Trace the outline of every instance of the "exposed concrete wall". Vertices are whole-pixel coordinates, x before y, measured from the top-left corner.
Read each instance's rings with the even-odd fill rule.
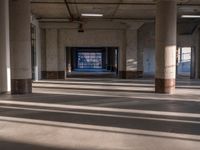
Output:
[[[126,63],[127,63],[126,67],[127,71],[137,71],[137,60],[138,62],[137,55],[137,29],[133,30],[132,28],[132,30],[128,30],[126,31],[127,39],[126,55]]]
[[[120,53],[125,49],[126,53],[126,65],[119,63],[119,67],[122,71],[125,65],[127,71],[135,71],[144,72],[148,75],[154,75],[155,69],[155,23],[146,23],[138,29],[138,24],[136,27],[132,28],[126,24],[121,24],[117,22],[107,22],[103,24],[99,24],[98,22],[84,24],[85,33],[78,33],[78,25],[73,23],[68,24],[64,23],[43,23],[40,25],[41,29],[41,50],[42,48],[41,55],[42,58],[41,63],[41,71],[64,71],[66,67],[66,47],[101,47],[108,46],[119,47]],[[195,48],[195,64],[196,68],[195,74],[196,78],[200,73],[198,74],[199,67],[197,55],[199,50],[199,46],[198,41],[199,33],[197,28],[193,34],[194,35],[177,35],[177,45],[182,47],[186,46],[190,46]],[[120,61],[120,55],[119,58]]]
[[[59,32],[59,69],[60,71],[64,69],[65,67],[65,63],[66,47],[106,47],[104,46],[111,47],[119,47],[119,49],[122,49],[123,47],[123,42],[122,44],[123,38],[123,31],[101,30],[85,30],[85,32],[84,33],[80,33],[75,30],[60,29]]]
[[[138,31],[138,70],[142,70],[143,71],[148,75],[154,75],[154,72],[151,71],[155,71],[155,63],[153,62],[155,49],[155,24],[153,23],[145,23]],[[199,38],[199,32],[198,27],[193,33],[193,34],[182,35],[178,34],[177,37],[177,47],[193,47],[195,51],[195,53],[194,57],[195,61],[193,66],[195,66],[195,77],[197,78],[198,75],[200,75],[200,71],[198,71],[200,67],[199,62]],[[147,70],[149,69],[150,71],[145,72],[144,68],[145,69]],[[144,59],[147,58],[149,59]]]
[[[150,71],[149,72],[148,74],[146,70],[145,71],[145,75],[154,75],[155,72],[152,71],[155,71],[155,60],[153,60],[155,57],[155,23],[145,23],[138,31],[138,51],[137,55],[138,61],[138,70],[144,73],[144,68]],[[144,65],[148,65],[149,66],[144,66]],[[148,60],[147,58],[148,56]]]
[[[178,39],[177,42],[177,46],[180,47],[194,46],[193,35],[178,35],[177,38]]]
[[[58,33],[57,29],[47,29],[46,32],[46,68],[47,70],[45,71],[58,71]]]
[[[137,71],[137,28],[142,24],[132,23],[127,29],[127,24],[119,22],[109,22],[101,23],[95,22],[92,22],[84,24],[84,32],[79,34],[78,29],[78,25],[73,23],[65,24],[67,23],[41,23],[41,40],[43,43],[46,42],[46,46],[42,44],[42,53],[41,51],[42,62],[41,71],[55,71],[60,72],[65,70],[66,66],[66,47],[119,47],[119,64],[118,69],[122,71]]]

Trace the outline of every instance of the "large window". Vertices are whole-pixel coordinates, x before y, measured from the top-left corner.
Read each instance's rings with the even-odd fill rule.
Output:
[[[192,52],[192,48],[190,47],[180,47],[177,52],[178,52],[177,55],[177,75],[179,75],[190,76],[191,70],[191,62]]]
[[[181,47],[183,48],[179,48],[178,51],[178,63],[186,62],[190,62],[191,60],[191,47]]]
[[[101,69],[103,68],[102,61],[102,53],[100,52],[78,52],[77,55],[77,69]]]

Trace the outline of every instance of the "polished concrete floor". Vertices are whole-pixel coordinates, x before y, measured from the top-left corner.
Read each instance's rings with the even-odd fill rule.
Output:
[[[104,79],[69,79],[65,81],[39,81],[33,83],[33,94],[27,95],[0,95],[0,150],[198,150],[200,147],[200,81],[182,80],[177,81],[177,87],[176,94],[172,95],[155,94],[153,80],[146,79],[134,80]]]

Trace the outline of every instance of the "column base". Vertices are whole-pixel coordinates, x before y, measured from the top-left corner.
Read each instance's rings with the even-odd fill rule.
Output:
[[[126,71],[119,71],[118,77],[121,79],[126,79]]]
[[[65,79],[65,72],[63,71],[42,71],[41,75],[42,73],[42,79]]]
[[[176,81],[175,79],[162,79],[156,78],[155,81],[155,93],[171,94],[174,94],[175,93],[175,89]]]
[[[32,92],[32,79],[12,79],[11,82],[11,94],[31,94]]]
[[[119,71],[119,78],[124,79],[134,79],[142,77],[143,72],[141,71]]]
[[[141,71],[126,71],[126,78],[129,79],[134,79],[142,77],[143,72]]]

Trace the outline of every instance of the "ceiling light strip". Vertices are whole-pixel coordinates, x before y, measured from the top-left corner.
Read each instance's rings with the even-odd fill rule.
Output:
[[[200,15],[182,15],[181,18],[200,18]]]
[[[86,17],[103,17],[103,14],[99,14],[87,13],[82,13],[81,16]]]

